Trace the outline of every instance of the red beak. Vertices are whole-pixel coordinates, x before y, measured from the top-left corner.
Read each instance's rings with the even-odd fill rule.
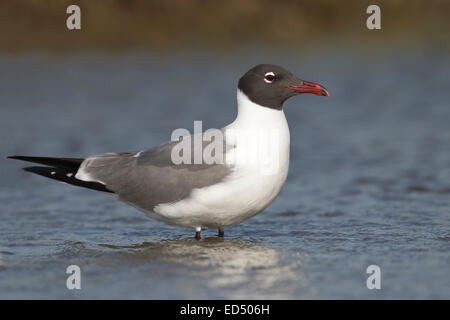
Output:
[[[314,82],[302,81],[302,85],[290,85],[286,87],[290,89],[300,93],[309,93],[314,94],[320,96],[325,96],[329,97],[330,96],[328,91],[322,86]]]

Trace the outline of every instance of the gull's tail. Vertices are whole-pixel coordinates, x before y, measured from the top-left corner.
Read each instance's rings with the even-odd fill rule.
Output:
[[[36,163],[45,165],[47,166],[41,166],[25,167],[23,170],[30,172],[52,179],[69,184],[99,191],[113,193],[111,190],[107,189],[105,185],[97,182],[88,182],[74,178],[80,166],[84,160],[83,158],[63,158],[41,157],[17,156],[9,156],[8,158]]]

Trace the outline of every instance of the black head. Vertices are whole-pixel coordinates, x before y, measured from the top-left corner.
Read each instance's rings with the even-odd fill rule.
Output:
[[[253,102],[265,107],[281,110],[284,101],[293,96],[302,93],[310,93],[322,96],[329,96],[328,91],[322,86],[312,82],[308,82],[297,78],[290,72],[279,66],[267,64],[261,64],[254,67],[241,77],[238,84],[238,88]]]

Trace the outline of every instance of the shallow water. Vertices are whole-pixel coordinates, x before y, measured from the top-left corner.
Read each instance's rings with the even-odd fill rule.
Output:
[[[279,299],[322,298],[450,298],[450,97],[448,88],[449,56],[430,51],[419,51],[364,54],[324,50],[303,54],[248,51],[222,56],[187,54],[162,57],[150,54],[132,54],[119,56],[77,55],[66,57],[29,56],[0,56],[1,135],[0,198],[0,298],[168,298],[272,298]],[[254,64],[267,61],[284,65],[302,78],[324,84],[332,95],[329,99],[306,95],[289,100],[284,106],[291,132],[291,162],[288,180],[276,201],[262,213],[239,225],[226,228],[225,239],[216,238],[216,230],[202,230],[203,240],[195,242],[192,230],[168,226],[150,219],[140,212],[105,195],[61,184],[20,171],[25,163],[3,159],[8,155],[85,156],[107,152],[140,150],[169,140],[172,129],[184,127],[193,131],[193,120],[203,120],[204,128],[218,128],[232,121],[235,114],[235,84],[240,75]],[[82,290],[66,289],[66,267],[72,264],[80,266],[82,274]],[[373,263],[381,267],[381,290],[368,290],[366,268]]]

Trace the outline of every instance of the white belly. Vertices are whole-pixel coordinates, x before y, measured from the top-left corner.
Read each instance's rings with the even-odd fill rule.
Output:
[[[153,211],[159,215],[159,219],[171,224],[194,227],[199,226],[217,227],[230,225],[239,223],[257,214],[267,207],[276,197],[280,191],[284,183],[287,176],[289,163],[287,158],[274,174],[262,174],[260,169],[256,166],[252,167],[239,167],[228,177],[221,183],[204,188],[193,190],[189,198],[173,204],[166,204],[158,205]]]

